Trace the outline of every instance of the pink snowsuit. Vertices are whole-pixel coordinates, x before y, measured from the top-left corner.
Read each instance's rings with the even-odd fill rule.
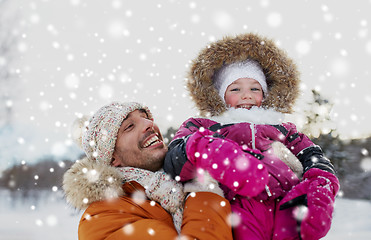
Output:
[[[229,36],[211,43],[202,49],[191,64],[187,76],[186,87],[201,116],[207,117],[211,116],[214,120],[199,118],[191,118],[183,123],[169,147],[169,151],[165,158],[164,170],[173,176],[180,176],[180,181],[188,181],[204,170],[208,171],[222,186],[235,214],[240,216],[241,224],[234,225],[234,239],[293,239],[314,240],[322,238],[330,229],[335,196],[339,188],[339,182],[335,175],[334,167],[324,155],[320,147],[314,144],[304,135],[298,132],[293,124],[271,121],[272,117],[264,112],[254,113],[250,110],[236,109],[236,115],[231,114],[230,109],[221,93],[220,81],[215,79],[223,68],[235,63],[240,63],[246,60],[254,60],[259,64],[266,78],[267,90],[259,108],[270,113],[270,110],[283,114],[292,113],[295,102],[300,93],[300,74],[293,60],[270,39],[251,33],[247,33],[234,36]],[[290,151],[303,173],[301,181],[291,170],[298,170],[280,150],[277,145]],[[300,219],[294,219],[294,211],[298,205],[308,212]],[[244,118],[251,114],[253,119]],[[229,121],[224,121],[223,117],[227,117]],[[264,122],[257,120],[264,118]]]
[[[195,167],[202,168],[208,172],[221,183],[227,199],[231,202],[232,210],[239,218],[234,228],[234,239],[300,239],[297,230],[297,222],[292,213],[292,209],[279,210],[280,201],[300,180],[288,166],[274,155],[270,145],[275,141],[281,141],[301,162],[305,171],[311,168],[321,168],[327,171],[333,171],[329,165],[328,160],[320,157],[314,164],[311,160],[313,152],[322,153],[319,147],[314,144],[307,136],[298,132],[294,124],[286,123],[277,125],[257,124],[245,122],[223,125],[209,119],[201,118],[190,118],[182,124],[169,146],[169,151],[165,159],[164,170],[174,176],[180,176],[181,181],[186,181],[195,178]],[[236,149],[231,145],[227,148],[219,149],[222,143],[215,142],[231,140],[243,150],[251,153],[250,164],[254,166],[245,171],[236,162],[233,168],[224,169],[215,166],[222,166],[226,158],[232,162],[236,161],[231,154],[231,147],[235,153]],[[236,189],[234,182],[243,183],[248,182],[253,184],[259,192],[248,190],[251,185],[242,186],[240,183]],[[208,153],[211,159],[201,159],[204,153]],[[255,170],[260,162],[264,167],[261,171]],[[259,180],[266,176],[264,171],[268,172],[268,179]],[[253,174],[247,175],[250,170],[254,170]],[[213,157],[214,152],[217,152],[217,156]]]

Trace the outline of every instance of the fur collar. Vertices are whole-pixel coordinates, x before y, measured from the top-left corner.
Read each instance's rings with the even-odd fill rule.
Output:
[[[236,123],[247,122],[257,124],[268,124],[272,125],[277,124],[281,124],[284,120],[285,114],[278,112],[273,109],[266,109],[258,107],[252,107],[251,110],[230,108],[219,116],[214,116],[210,119],[223,124]]]
[[[116,198],[125,195],[122,188],[122,178],[120,173],[116,168],[99,163],[95,161],[92,161],[87,158],[83,158],[72,165],[70,169],[63,175],[63,187],[65,194],[66,201],[74,207],[80,210],[85,210],[92,202]]]

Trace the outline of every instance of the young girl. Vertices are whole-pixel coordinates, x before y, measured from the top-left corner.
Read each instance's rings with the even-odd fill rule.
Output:
[[[210,45],[202,51],[192,65],[187,86],[201,114],[211,118],[190,118],[182,124],[169,146],[169,151],[165,159],[164,170],[184,182],[201,175],[205,171],[220,182],[238,220],[234,224],[234,239],[318,239],[326,235],[330,228],[335,196],[339,188],[339,183],[332,165],[324,156],[320,147],[312,143],[308,137],[297,131],[294,124],[283,122],[284,113],[290,113],[293,105],[298,95],[299,75],[293,62],[272,41],[254,34],[245,34],[230,38],[226,38]]]

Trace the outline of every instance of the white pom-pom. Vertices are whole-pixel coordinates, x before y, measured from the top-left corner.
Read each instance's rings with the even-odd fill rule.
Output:
[[[290,151],[285,145],[280,142],[275,141],[271,144],[274,155],[276,156],[282,161],[297,175],[299,179],[301,179],[303,174],[303,168],[301,163],[294,154],[290,152]]]
[[[82,139],[84,131],[86,131],[86,128],[89,123],[89,116],[85,115],[82,115],[84,116],[78,118],[72,123],[71,130],[71,136],[73,141],[82,149]]]

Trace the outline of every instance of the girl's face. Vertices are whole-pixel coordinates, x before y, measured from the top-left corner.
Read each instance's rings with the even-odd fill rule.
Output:
[[[263,97],[263,91],[261,86],[259,82],[254,79],[248,78],[239,78],[227,87],[224,98],[226,103],[228,107],[239,108],[251,109],[252,106],[260,107],[262,103]]]

